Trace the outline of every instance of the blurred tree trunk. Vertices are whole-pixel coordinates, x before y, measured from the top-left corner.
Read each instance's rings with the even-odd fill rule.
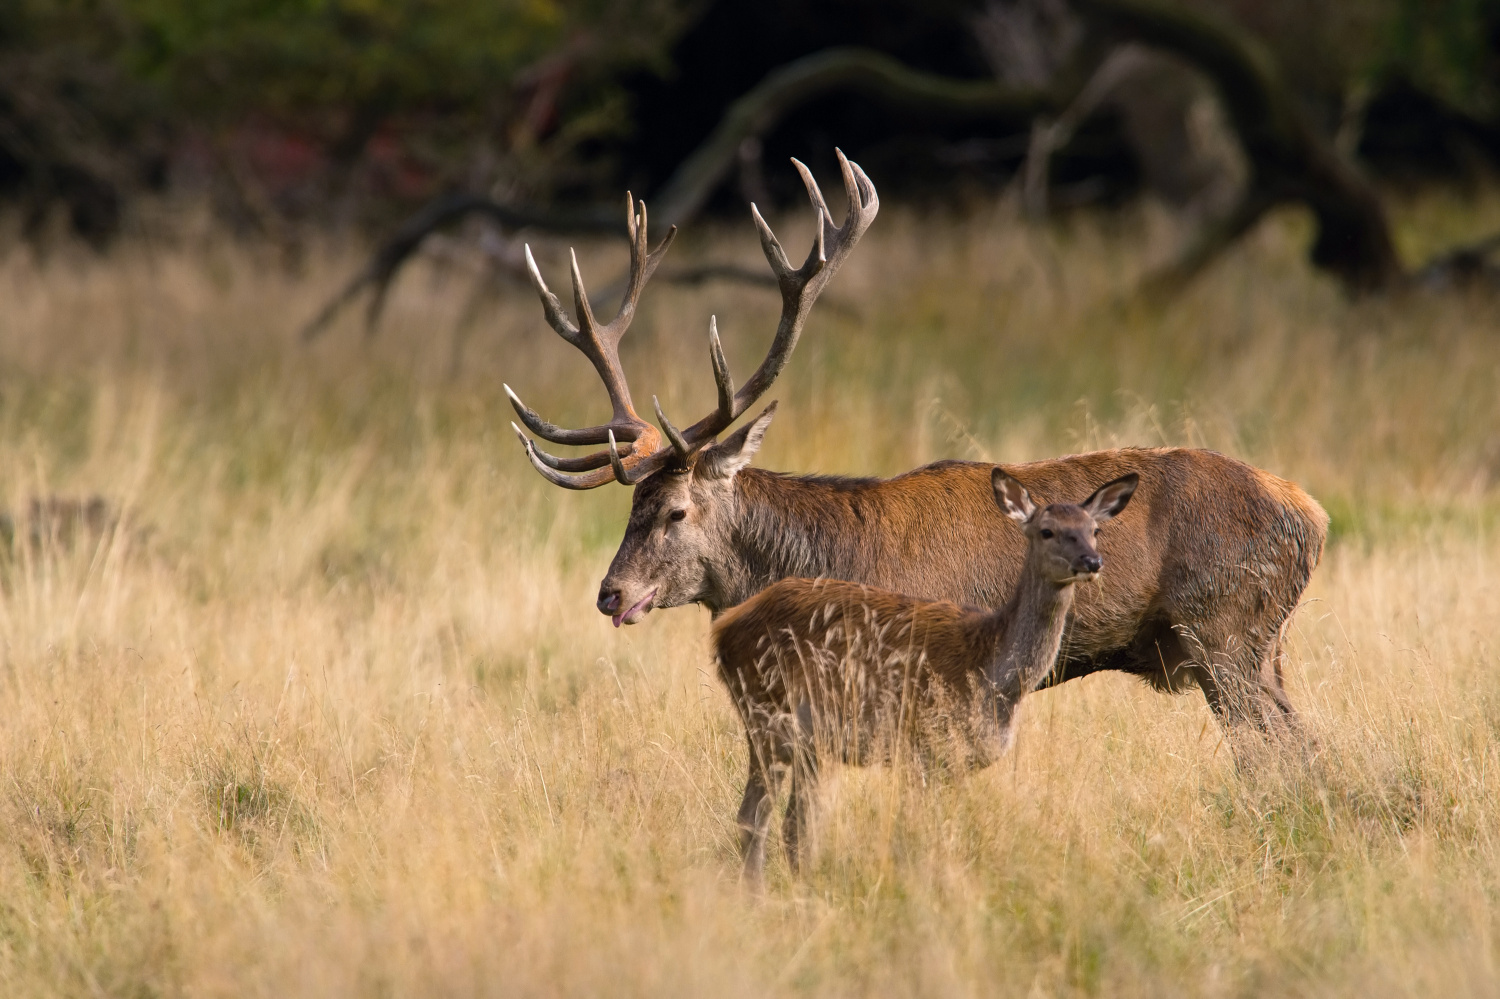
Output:
[[[1213,81],[1248,160],[1250,175],[1241,203],[1220,223],[1208,226],[1188,252],[1155,279],[1156,286],[1167,291],[1186,282],[1272,208],[1288,202],[1303,202],[1314,214],[1318,230],[1309,256],[1315,265],[1334,274],[1350,291],[1363,292],[1394,287],[1405,278],[1379,195],[1367,179],[1315,129],[1280,76],[1269,54],[1244,32],[1224,22],[1154,0],[1079,0],[1079,8],[1098,25],[1120,36],[1171,52],[1195,65]]]

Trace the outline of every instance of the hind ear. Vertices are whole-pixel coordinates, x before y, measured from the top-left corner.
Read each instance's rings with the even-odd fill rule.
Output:
[[[997,504],[1006,514],[1019,523],[1025,523],[1037,509],[1025,487],[1016,479],[997,466],[992,471],[992,486]]]
[[[1079,505],[1099,524],[1120,514],[1128,504],[1139,482],[1138,473],[1130,473],[1102,486]]]
[[[762,444],[763,439],[776,410],[777,403],[773,401],[759,416],[723,440],[703,449],[698,455],[693,467],[695,476],[713,479],[726,479],[731,478],[750,463]]]

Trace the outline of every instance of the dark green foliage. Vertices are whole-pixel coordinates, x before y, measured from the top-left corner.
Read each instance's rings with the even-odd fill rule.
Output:
[[[232,196],[255,211],[323,203],[345,187],[368,193],[348,172],[361,158],[382,158],[387,182],[375,192],[423,199],[456,180],[487,185],[501,179],[524,194],[551,194],[530,178],[550,175],[557,154],[593,136],[629,129],[612,81],[622,68],[659,61],[677,10],[672,0],[630,0],[624,3],[552,0],[22,0],[0,6],[0,196],[23,197],[35,228],[61,200],[76,231],[103,240],[116,228],[123,197],[153,183],[164,184],[186,150],[197,171],[230,178]],[[280,161],[279,174],[269,178],[252,145]],[[289,186],[301,187],[291,202],[284,196]]]
[[[611,204],[622,185],[653,194],[713,132],[736,101],[789,62],[836,46],[861,45],[908,67],[972,81],[990,73],[972,34],[981,0],[772,3],[696,0],[10,0],[0,3],[0,199],[22,203],[31,232],[61,213],[72,230],[101,243],[118,227],[130,196],[186,178],[207,186],[230,217],[273,232],[283,218],[390,221],[447,191],[491,192],[512,204]],[[1330,137],[1357,119],[1365,97],[1397,79],[1469,117],[1444,132],[1482,133],[1500,112],[1500,0],[1173,0],[1179,10],[1222,18],[1265,46],[1314,129]],[[914,177],[949,191],[975,141],[997,148],[986,182],[1004,182],[1018,161],[1027,124],[1011,115],[962,123],[834,87],[763,135],[767,163],[789,155],[823,155],[835,143],[885,173],[892,192]],[[1125,168],[1109,157],[1082,163],[1084,182]],[[1386,141],[1388,159],[1437,141]],[[369,217],[364,204],[392,203]]]
[[[312,109],[378,107],[390,111],[432,108],[478,110],[507,88],[515,71],[557,46],[570,20],[553,0],[225,0],[122,0],[129,11],[131,38],[125,57],[134,76],[160,84],[181,107],[211,118],[251,111],[301,115]]]
[[[1387,30],[1379,68],[1384,74],[1405,77],[1422,89],[1468,113],[1491,119],[1500,111],[1500,3],[1495,0],[1398,0]]]

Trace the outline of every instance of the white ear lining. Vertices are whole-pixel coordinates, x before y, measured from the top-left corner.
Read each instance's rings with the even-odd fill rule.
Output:
[[[1019,523],[1024,524],[1035,512],[1037,508],[1025,487],[1017,480],[997,468],[991,475],[992,487],[997,503],[1007,515]],[[1019,489],[1019,494],[1015,496],[1014,491]]]

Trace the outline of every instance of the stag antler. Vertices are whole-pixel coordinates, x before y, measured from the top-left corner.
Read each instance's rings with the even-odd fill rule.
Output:
[[[562,338],[580,350],[590,360],[603,381],[612,405],[612,417],[606,425],[570,431],[552,424],[524,405],[507,384],[505,389],[522,422],[537,435],[553,443],[573,445],[608,444],[609,449],[576,459],[559,459],[540,450],[516,427],[537,470],[555,484],[578,489],[592,488],[615,479],[632,482],[631,471],[642,459],[658,450],[662,438],[656,428],[636,415],[618,355],[618,344],[633,319],[640,293],[675,238],[677,229],[673,225],[656,250],[647,252],[647,207],[627,193],[627,205],[631,263],[627,291],[616,318],[606,325],[599,325],[592,312],[576,260],[571,251],[571,273],[578,324],[574,325],[540,274],[528,245],[524,251],[530,279],[540,295],[547,321]]]
[[[666,417],[658,400],[652,398],[662,433],[635,414],[618,357],[618,342],[633,317],[638,296],[675,235],[675,226],[655,251],[646,253],[646,206],[630,200],[631,272],[627,294],[618,316],[606,327],[595,326],[574,257],[572,275],[580,327],[573,326],[539,274],[528,248],[525,254],[532,281],[541,296],[546,317],[556,331],[590,358],[603,380],[615,411],[609,424],[583,430],[568,430],[552,425],[525,406],[507,385],[506,392],[523,423],[543,439],[559,444],[609,444],[609,449],[576,459],[559,459],[540,450],[520,429],[515,428],[537,470],[552,483],[575,489],[593,488],[613,480],[629,485],[674,461],[684,464],[764,395],[784,367],[799,338],[811,306],[878,213],[878,193],[863,171],[836,150],[849,205],[844,226],[835,226],[818,185],[804,164],[792,159],[806,187],[818,221],[812,248],[802,266],[793,268],[776,237],[754,205],[750,206],[763,249],[782,294],[782,315],[768,355],[746,383],[736,391],[712,316],[709,325],[710,357],[719,398],[716,410],[681,432]],[[632,442],[623,449],[616,441]]]

